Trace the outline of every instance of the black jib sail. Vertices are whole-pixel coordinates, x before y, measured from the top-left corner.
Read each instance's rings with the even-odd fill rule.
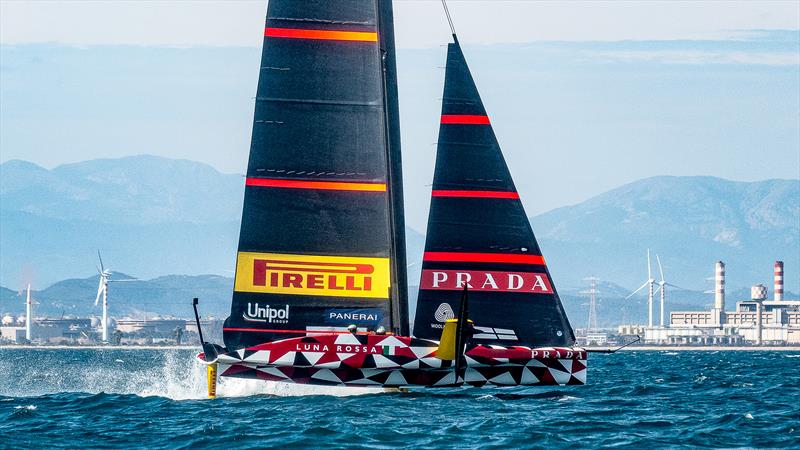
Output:
[[[445,321],[457,315],[464,284],[467,284],[470,316],[477,328],[472,340],[476,343],[500,345],[555,346],[573,346],[575,338],[532,230],[457,39],[449,45],[439,138],[420,288],[415,319],[414,334],[417,338],[439,339]]]
[[[231,314],[224,324],[224,344],[231,350],[269,341],[355,325],[364,331],[382,326],[397,333],[408,334],[404,242],[397,95],[391,2],[378,0],[271,0],[268,7],[248,168]]]

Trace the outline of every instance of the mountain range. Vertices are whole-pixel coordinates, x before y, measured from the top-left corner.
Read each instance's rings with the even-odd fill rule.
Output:
[[[181,305],[174,313],[184,310],[181,301],[201,289],[224,304],[228,301],[238,235],[244,181],[241,175],[224,174],[203,163],[150,156],[134,156],[125,158],[93,160],[46,169],[32,163],[14,160],[0,164],[0,284],[11,290],[0,292],[0,312],[25,284],[31,281],[41,298],[59,302],[62,311],[80,311],[84,302],[92,303],[97,284],[95,266],[100,248],[106,266],[148,282],[118,284],[119,296],[127,289],[135,300],[165,307],[130,307],[130,313],[148,310],[172,315],[171,303]],[[639,286],[647,279],[646,248],[652,248],[654,277],[659,278],[655,255],[659,254],[667,280],[698,293],[712,286],[705,279],[713,275],[713,263],[720,259],[728,264],[728,287],[738,290],[759,282],[771,287],[773,260],[785,260],[787,290],[798,291],[800,279],[800,180],[731,181],[712,177],[663,177],[646,178],[598,195],[576,205],[566,206],[530,218],[558,288],[566,298],[576,293],[587,284],[582,279],[593,274],[606,281],[616,297]],[[407,228],[409,284],[416,285],[425,236]],[[706,298],[691,300],[687,294],[686,305],[706,302]],[[75,289],[63,290],[62,279]]]
[[[774,260],[785,261],[785,280],[787,288],[797,290],[800,282],[800,180],[769,180],[754,182],[740,182],[711,177],[683,177],[659,176],[640,180],[601,194],[576,205],[562,207],[532,218],[532,224],[555,278],[573,285],[583,277],[592,274],[632,289],[642,284],[647,278],[647,247],[653,250],[653,269],[655,278],[659,278],[655,253],[660,256],[665,276],[668,281],[690,289],[702,290],[712,288],[705,278],[714,276],[714,262],[720,260],[725,261],[728,287],[747,287],[760,282],[771,288]]]
[[[163,276],[148,280],[140,280],[121,273],[114,273],[112,278],[127,281],[123,283],[111,283],[109,289],[109,305],[110,315],[115,318],[130,317],[141,319],[152,319],[158,317],[175,317],[188,318],[192,316],[191,300],[194,296],[200,298],[200,313],[207,318],[225,318],[230,312],[230,301],[233,284],[233,278],[212,275],[182,276],[177,275]],[[100,305],[94,305],[99,279],[98,275],[86,278],[63,280],[41,290],[32,290],[31,297],[35,303],[33,315],[51,317],[74,316],[82,317],[99,316],[102,310]],[[597,308],[597,322],[600,327],[611,327],[624,323],[646,323],[648,319],[646,298],[642,296],[626,299],[628,289],[613,283],[600,281],[598,285]],[[670,289],[666,298],[665,317],[670,311],[710,309],[713,297],[702,292]],[[575,328],[585,327],[588,320],[588,297],[575,289],[561,289],[560,295],[569,319]],[[24,315],[25,292],[0,287],[0,314]],[[728,292],[728,309],[732,309],[735,301],[747,298],[749,292],[745,287]],[[654,306],[654,323],[659,323],[659,306],[657,297]],[[417,288],[412,286],[410,294],[413,312]],[[789,292],[786,297],[797,298],[796,294]]]

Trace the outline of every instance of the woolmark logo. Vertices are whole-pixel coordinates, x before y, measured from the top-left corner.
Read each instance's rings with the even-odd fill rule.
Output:
[[[447,303],[441,303],[437,308],[434,313],[434,319],[439,323],[430,323],[431,328],[440,330],[444,328],[444,323],[449,319],[455,318],[454,312],[451,306]]]
[[[246,312],[242,314],[245,321],[275,324],[284,324],[288,323],[289,313],[290,309],[289,305],[285,305],[284,308],[280,309],[273,308],[268,305],[260,306],[259,303],[248,303]]]
[[[387,298],[389,283],[389,258],[334,257],[328,256],[275,254],[240,252],[238,257],[236,279],[236,291],[325,296]]]
[[[455,315],[451,307],[448,303],[441,303],[436,310],[434,314],[434,318],[439,322],[443,323],[447,321],[446,320],[455,318]]]

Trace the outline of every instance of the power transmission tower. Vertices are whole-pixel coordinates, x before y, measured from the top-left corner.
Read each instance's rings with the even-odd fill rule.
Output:
[[[600,279],[596,277],[589,277],[582,279],[585,281],[589,281],[591,287],[587,290],[580,291],[581,294],[589,295],[589,311],[587,331],[592,331],[597,329],[597,304],[596,297],[599,292],[597,288],[597,283]]]

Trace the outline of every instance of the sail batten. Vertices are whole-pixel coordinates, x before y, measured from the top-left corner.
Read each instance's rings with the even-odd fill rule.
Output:
[[[468,289],[470,317],[482,329],[504,331],[475,334],[474,343],[498,345],[569,346],[574,344],[574,334],[563,310],[545,261],[532,230],[487,114],[459,44],[449,44],[433,186],[415,321],[414,334],[417,338],[439,339],[449,310],[451,316],[457,315],[464,286]]]

